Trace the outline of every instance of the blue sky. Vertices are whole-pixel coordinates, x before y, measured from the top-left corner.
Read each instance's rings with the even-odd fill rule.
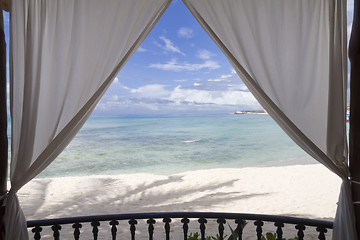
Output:
[[[228,113],[244,109],[260,109],[260,106],[239,78],[224,55],[198,23],[181,1],[173,1],[158,23],[136,52],[120,72],[112,85],[95,110],[95,114],[109,113],[120,114],[151,114],[216,113]]]
[[[181,1],[175,0],[171,4],[158,23],[139,48],[122,69],[94,111],[94,115],[148,115],[158,114],[231,113],[237,110],[248,110],[261,109],[261,107],[237,75],[224,55],[198,23]],[[348,37],[350,32],[353,8],[353,0],[349,0],[348,5]],[[7,12],[5,18],[5,27],[8,31],[9,21]]]

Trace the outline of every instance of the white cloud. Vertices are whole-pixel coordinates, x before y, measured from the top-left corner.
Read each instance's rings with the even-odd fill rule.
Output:
[[[208,59],[213,58],[211,57],[215,56],[215,54],[207,50],[200,50],[197,54],[196,56],[201,59],[207,60]]]
[[[224,74],[222,75],[218,78],[212,79],[208,79],[209,82],[220,82],[228,79],[233,77],[235,75],[232,73],[230,74]]]
[[[250,92],[238,91],[211,91],[192,89],[185,89],[178,85],[171,93],[169,100],[173,101],[178,104],[183,104],[186,102],[188,103],[205,104],[226,105],[245,106],[245,105],[254,107],[260,107],[259,103],[256,100]]]
[[[109,96],[108,101],[113,102],[115,102],[119,100],[121,98],[117,95],[111,95],[113,96]]]
[[[222,112],[232,112],[238,110],[243,110],[260,109],[261,107],[234,71],[229,74],[225,74],[221,75],[217,78],[205,80],[197,79],[187,80],[179,79],[178,82],[189,82],[184,86],[179,85],[169,90],[169,86],[158,84],[150,84],[134,88],[130,88],[124,85],[120,82],[115,85],[110,94],[104,96],[96,108],[99,113],[117,114],[115,113],[138,114],[139,112],[146,114],[151,114],[155,112],[160,113],[176,113]]]
[[[165,97],[169,95],[169,91],[164,88],[166,87],[165,85],[155,84],[149,84],[151,85],[146,85],[138,88],[136,89],[131,89],[130,92],[137,95],[138,98],[161,98]]]
[[[126,90],[130,90],[131,89],[126,86],[122,84],[120,84],[122,88]]]
[[[214,101],[217,104],[221,104],[240,105],[248,105],[252,106],[256,105],[260,106],[256,99],[254,97],[250,92],[240,91],[228,91],[230,92],[221,93],[221,96],[215,98]]]
[[[148,50],[140,46],[137,50],[137,52],[145,52]]]
[[[119,84],[119,80],[118,77],[115,77],[114,81],[113,79],[113,84]]]
[[[167,51],[181,54],[181,55],[185,56],[185,52],[184,54],[178,47],[176,47],[172,41],[168,39],[164,36],[160,36],[159,38],[166,44],[163,46],[162,46],[165,51]]]
[[[249,91],[246,86],[241,80],[239,76],[234,72],[229,73],[231,74],[223,74],[216,78],[208,79],[206,81],[202,81],[202,82],[201,86],[197,86],[196,89],[206,90],[211,91],[216,91],[214,90],[221,91]]]
[[[225,106],[229,109],[257,109],[261,108],[260,104],[256,100],[236,73],[232,70],[230,74],[221,74],[219,78],[209,79],[206,81],[196,82],[191,86],[184,87],[179,85],[173,90],[167,99],[179,105],[187,105],[191,104],[204,105],[218,107]]]
[[[193,36],[193,30],[191,28],[185,27],[181,27],[177,32],[178,37],[183,38],[192,38]]]
[[[115,90],[113,91],[127,90],[127,91],[131,89],[121,83],[118,77],[114,77],[116,78],[113,80],[111,89]]]
[[[127,100],[123,100],[109,101],[111,100],[103,101],[102,99],[96,107],[96,111],[95,114],[98,113],[116,114],[118,113],[135,114],[144,113],[144,111],[148,111],[150,112],[157,111],[160,109],[159,104],[158,104],[151,102],[147,102],[143,101],[137,102],[130,99],[125,99]]]
[[[173,71],[177,72],[184,71],[197,71],[203,69],[207,69],[211,70],[220,68],[220,65],[215,61],[208,60],[203,62],[204,63],[191,63],[193,64],[187,63],[179,63],[175,60],[172,60],[168,62],[163,64],[160,63],[154,64],[149,65],[150,68],[154,68],[162,70]]]

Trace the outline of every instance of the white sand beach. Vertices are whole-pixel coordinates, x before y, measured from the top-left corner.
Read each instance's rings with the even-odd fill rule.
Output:
[[[92,215],[142,212],[183,211],[254,213],[292,216],[330,220],[334,219],[341,182],[341,179],[320,164],[276,167],[235,168],[200,170],[187,172],[166,176],[146,173],[115,175],[99,175],[80,177],[46,178],[34,179],[19,191],[19,198],[21,205],[28,220],[37,219]],[[245,229],[245,239],[255,239],[255,227],[251,223]],[[99,239],[110,239],[110,231],[106,231]],[[265,227],[264,232],[276,230],[273,224]],[[294,237],[296,233],[290,225],[291,230],[285,236]],[[304,239],[316,239],[314,235],[309,234]],[[63,239],[67,239],[64,228],[61,232]],[[159,223],[157,231],[163,231],[163,225]],[[194,226],[190,231],[199,231],[198,226]],[[119,232],[128,230],[128,223],[122,231],[119,226]],[[175,239],[182,239],[179,234]],[[212,223],[208,223],[209,230]],[[109,228],[108,222],[105,227]]]

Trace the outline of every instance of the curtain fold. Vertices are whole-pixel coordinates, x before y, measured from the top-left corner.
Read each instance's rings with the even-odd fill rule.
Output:
[[[15,192],[47,167],[67,145],[83,125],[118,72],[151,30],[172,0],[79,0],[73,1],[51,0],[12,0],[10,8],[11,17],[10,34],[10,94],[12,125],[12,151],[10,171],[11,188],[7,198],[5,216],[6,240],[27,239],[26,223]],[[301,0],[297,1],[279,0],[266,1],[248,0],[182,0],[227,57],[248,88],[274,119],[300,147],[343,179],[336,218],[335,217],[333,239],[357,239],[356,235],[347,161],[347,150],[345,121],[347,77],[346,70],[346,0]]]
[[[6,202],[5,222],[6,230],[6,240],[28,239],[25,219],[18,201],[16,193],[19,189],[49,165],[67,145],[83,125],[118,72],[135,51],[151,30],[169,5],[172,0],[85,0],[69,1],[55,0],[51,1],[43,0],[12,0],[11,4],[10,17],[10,37],[11,41],[10,52],[10,101],[12,127],[10,176],[11,186]]]
[[[347,191],[350,185],[347,161],[346,120],[347,61],[346,48],[346,1],[338,0],[320,0],[316,1],[308,0],[291,1],[285,0],[262,1],[252,0],[182,0],[198,21],[227,57],[243,81],[262,106],[292,139],[309,154],[343,179],[337,214],[334,224],[334,239],[357,239],[354,221],[353,207],[351,203],[351,191]]]

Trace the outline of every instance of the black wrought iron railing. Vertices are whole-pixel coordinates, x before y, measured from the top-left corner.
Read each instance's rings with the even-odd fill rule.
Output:
[[[229,234],[225,233],[225,228],[231,228],[231,233],[237,232],[232,239],[242,240],[245,232],[249,230],[249,232],[254,234],[251,239],[266,239],[266,234],[264,231],[264,224],[271,224],[273,233],[270,233],[278,240],[283,240],[285,233],[284,231],[286,227],[295,229],[296,236],[289,239],[307,239],[307,233],[308,229],[312,229],[318,239],[325,240],[328,230],[333,228],[333,223],[328,221],[316,220],[292,217],[254,214],[228,213],[180,212],[167,212],[165,213],[145,213],[123,214],[88,216],[40,220],[28,221],[27,224],[33,234],[35,240],[42,239],[60,239],[62,232],[62,226],[71,226],[71,234],[67,233],[67,237],[62,239],[80,239],[81,234],[81,239],[118,239],[129,239],[133,240],[138,239],[177,239],[202,239],[200,240],[215,239],[224,240]],[[155,237],[155,224],[161,233]],[[46,236],[42,236],[44,229],[51,230]],[[107,238],[103,237],[102,234],[108,236]],[[85,232],[85,226],[87,226],[87,232]]]

